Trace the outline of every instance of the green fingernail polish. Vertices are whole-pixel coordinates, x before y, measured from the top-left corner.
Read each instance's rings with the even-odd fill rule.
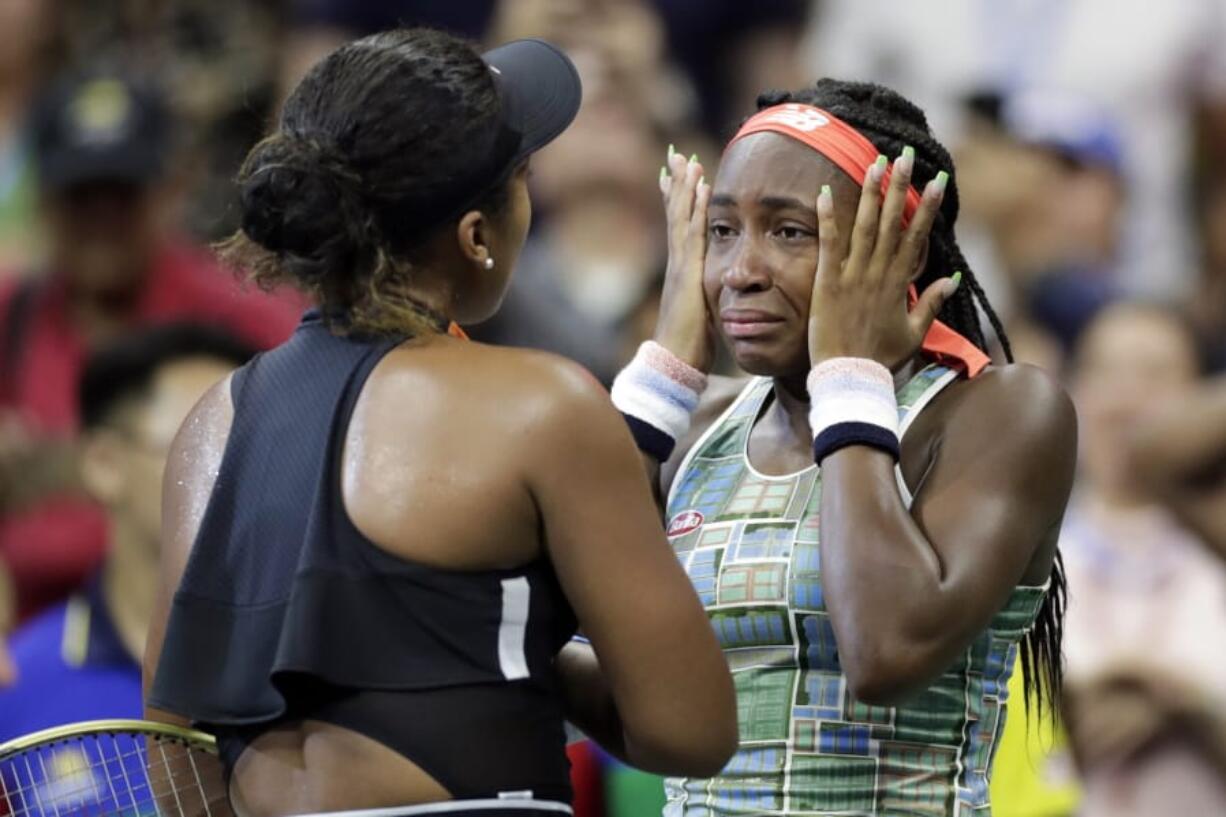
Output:
[[[675,150],[674,145],[670,143],[668,146],[668,156],[671,158],[673,154],[674,156]]]
[[[960,284],[962,277],[962,272],[958,270],[952,277],[955,292]]]
[[[888,158],[883,154],[879,154],[875,162],[876,166],[882,169],[885,169],[888,163]]]
[[[692,154],[689,161],[692,163],[696,163],[698,162],[698,158],[696,153]]]
[[[915,155],[915,149],[911,146],[905,146],[901,155],[909,159],[913,159]]]
[[[698,183],[700,187],[704,185],[705,183],[705,175],[701,177],[700,178],[699,183]]]
[[[667,170],[665,166],[661,166],[659,176],[660,180],[664,180],[667,174]]]
[[[830,185],[822,185],[821,191],[821,195],[828,198],[832,198],[832,193]]]
[[[948,173],[944,171],[940,171],[936,176],[933,183],[934,189],[937,193],[942,193],[945,191],[949,177]]]

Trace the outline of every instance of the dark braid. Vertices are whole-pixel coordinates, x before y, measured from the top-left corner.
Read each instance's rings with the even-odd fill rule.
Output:
[[[795,92],[770,91],[758,97],[758,109],[789,102],[815,105],[842,119],[869,139],[879,151],[894,160],[907,145],[915,148],[914,185],[919,190],[942,170],[950,175],[941,208],[932,228],[927,266],[916,281],[920,290],[933,281],[962,271],[962,285],[942,308],[939,318],[984,351],[989,352],[979,313],[981,309],[993,329],[1007,362],[1014,362],[1011,347],[1000,318],[995,313],[955,239],[954,227],[960,207],[956,177],[951,155],[933,136],[923,111],[896,92],[874,83],[840,81],[826,78],[818,81],[814,86]],[[1021,644],[1021,661],[1027,708],[1034,700],[1041,715],[1045,709],[1058,718],[1063,675],[1061,647],[1066,588],[1062,556],[1057,552],[1052,567],[1050,586],[1034,625]]]

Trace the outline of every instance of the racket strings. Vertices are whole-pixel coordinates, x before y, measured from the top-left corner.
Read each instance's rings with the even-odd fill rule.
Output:
[[[168,815],[183,817],[226,815],[230,814],[219,762],[213,754],[180,741],[142,735],[102,734],[39,745],[0,760],[0,791],[7,803],[10,817],[84,817]],[[146,740],[153,748],[147,751]]]

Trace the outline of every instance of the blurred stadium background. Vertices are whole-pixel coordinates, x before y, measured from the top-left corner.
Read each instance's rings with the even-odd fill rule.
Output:
[[[1098,756],[1093,729],[1069,739],[1013,709],[993,784],[997,817],[1141,813],[1163,787],[1201,786],[1213,813],[1226,814],[1226,667],[1185,657],[1222,646],[1226,572],[1134,484],[1118,451],[1136,423],[1226,364],[1226,0],[955,0],[898,4],[880,0],[220,0],[0,0],[0,630],[11,646],[0,658],[0,741],[35,728],[87,717],[139,715],[132,637],[105,638],[100,622],[117,616],[97,577],[123,568],[137,587],[145,568],[109,560],[116,529],[140,510],[101,501],[80,479],[81,421],[75,385],[86,356],[136,328],[170,320],[215,323],[257,347],[274,345],[290,332],[302,303],[295,294],[249,292],[213,263],[206,247],[236,228],[232,178],[245,152],[273,123],[280,99],[312,62],[348,38],[399,24],[435,24],[487,44],[534,35],[564,46],[581,69],[586,99],[574,127],[533,161],[536,219],[504,311],[471,334],[484,341],[546,348],[577,359],[607,383],[652,329],[665,258],[656,176],[668,144],[714,164],[726,139],[765,89],[800,87],[823,75],[889,84],[918,103],[956,159],[962,246],[1002,317],[1018,358],[1066,381],[1082,415],[1082,475],[1064,535],[1072,592],[1068,629],[1069,707],[1119,706],[1100,686],[1109,670],[1132,666],[1170,705],[1142,713],[1120,707],[1117,721],[1162,757],[1121,785],[1118,803],[1079,802],[1079,777],[1120,773],[1073,761]],[[626,769],[584,743],[572,747],[580,817],[658,815],[663,797],[658,779]],[[56,664],[55,683],[14,669],[14,658]],[[1169,736],[1194,733],[1196,750],[1161,751]]]

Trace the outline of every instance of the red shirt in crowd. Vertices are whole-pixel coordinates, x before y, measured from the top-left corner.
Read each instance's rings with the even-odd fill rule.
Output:
[[[169,243],[158,256],[131,316],[132,329],[181,320],[218,325],[258,348],[269,348],[283,342],[295,328],[304,302],[296,295],[269,295],[252,286],[244,286],[201,249],[182,243]],[[99,565],[106,547],[105,517],[98,507],[76,494],[48,497],[20,512],[0,517],[0,552],[17,585],[19,621],[75,590]],[[0,412],[15,411],[35,435],[71,439],[78,431],[77,382],[90,348],[71,320],[66,282],[53,276],[36,286],[18,340],[12,382],[0,384]],[[9,316],[8,305],[19,285],[12,282],[0,286],[0,324]],[[0,338],[8,334],[0,325]]]

